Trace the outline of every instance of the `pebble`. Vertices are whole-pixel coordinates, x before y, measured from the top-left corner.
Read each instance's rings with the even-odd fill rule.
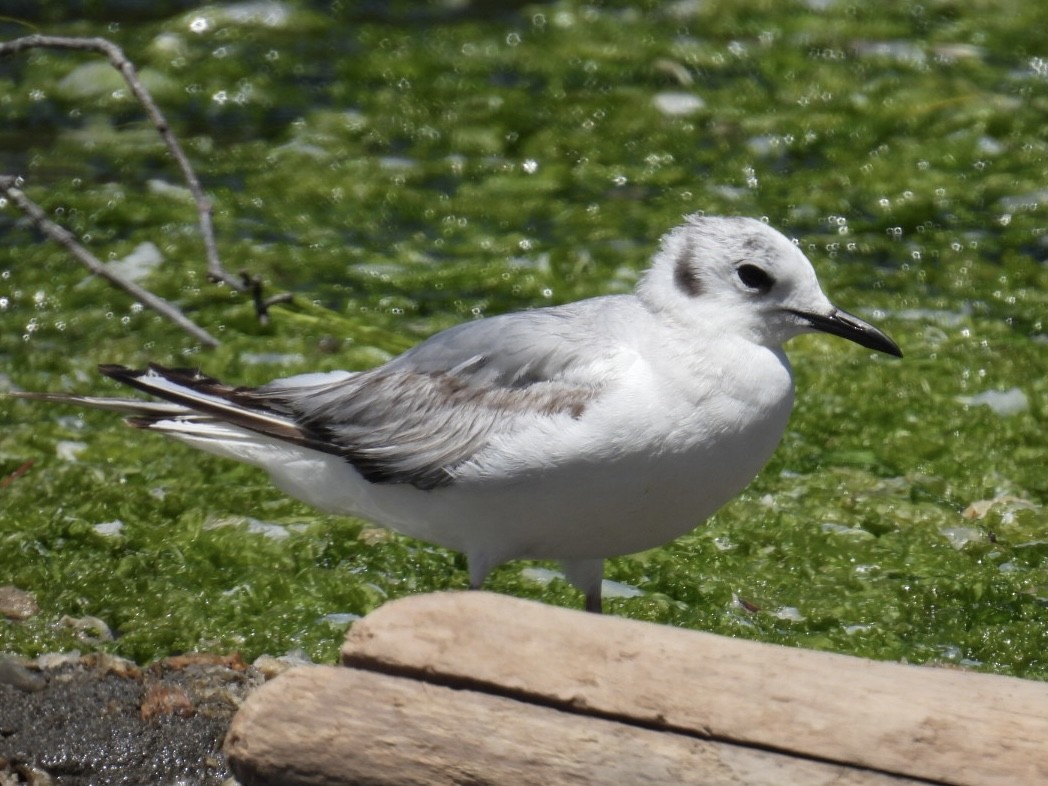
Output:
[[[57,670],[69,665],[79,664],[81,660],[81,653],[76,650],[66,652],[40,654],[36,659],[36,664],[39,669],[46,671]]]
[[[690,93],[680,92],[663,92],[655,95],[652,100],[656,109],[666,116],[685,116],[694,114],[704,109],[706,105],[704,100],[698,96]]]
[[[93,668],[105,674],[111,674],[130,679],[138,679],[141,675],[141,670],[134,661],[108,653],[99,651],[86,654],[79,660],[82,665]]]
[[[102,619],[92,616],[87,616],[75,618],[65,614],[58,622],[71,628],[76,632],[78,638],[86,643],[95,644],[114,640],[114,636],[108,625]]]
[[[0,786],[52,786],[54,781],[47,772],[35,766],[19,762],[14,762],[4,756],[0,756]]]
[[[104,537],[118,537],[122,532],[125,525],[120,519],[95,524],[93,528],[96,533]]]
[[[27,668],[22,659],[17,656],[2,654],[0,658],[0,684],[8,685],[25,692],[34,692],[42,690],[47,685],[47,680],[37,672]]]
[[[13,585],[0,586],[0,616],[17,621],[25,620],[35,615],[39,610],[35,597],[31,594]]]
[[[164,262],[162,251],[153,243],[148,241],[140,244],[133,249],[131,253],[121,259],[112,261],[107,263],[107,268],[121,277],[134,282],[139,282],[145,278]]]
[[[263,655],[256,659],[252,665],[256,669],[261,673],[266,681],[275,677],[292,668],[315,665],[305,652],[298,650],[293,650],[284,655],[275,657],[270,655]]]
[[[141,719],[148,721],[161,716],[176,715],[180,717],[191,717],[196,711],[192,701],[186,691],[180,686],[163,682],[152,683],[147,687],[139,710]]]
[[[1013,495],[1003,494],[990,499],[972,501],[962,513],[963,518],[970,520],[984,519],[993,508],[998,510],[1002,523],[1009,524],[1013,522],[1018,511],[1026,510],[1035,511],[1039,509],[1039,504]]]
[[[988,390],[971,396],[960,396],[957,400],[968,406],[987,406],[996,414],[1004,417],[1019,414],[1027,411],[1030,407],[1029,402],[1024,392],[1018,388],[1012,388],[1005,391]]]
[[[68,73],[56,84],[56,91],[69,100],[78,101],[98,100],[129,89],[121,74],[106,61],[98,60],[83,63]]]
[[[981,530],[975,528],[965,527],[944,527],[939,530],[941,535],[947,539],[947,540],[954,549],[961,550],[969,543],[982,541],[986,539],[986,534]]]
[[[63,461],[74,462],[78,461],[78,455],[88,447],[85,442],[73,440],[59,440],[55,445],[56,456]]]

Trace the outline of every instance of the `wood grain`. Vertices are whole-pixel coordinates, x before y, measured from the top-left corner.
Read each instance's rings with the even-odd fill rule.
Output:
[[[602,617],[488,593],[468,592],[416,596],[388,604],[354,625],[341,653],[345,665],[468,688],[629,723],[941,783],[976,786],[1048,783],[1048,684],[963,671],[896,664],[733,639],[611,617]]]
[[[353,669],[317,666],[290,670],[251,695],[234,720],[226,740],[225,753],[241,786],[332,786],[336,784],[382,786],[444,786],[448,784],[519,786],[590,786],[662,784],[680,786],[913,786],[918,782],[871,772],[641,728],[469,690],[458,690],[409,679]]]

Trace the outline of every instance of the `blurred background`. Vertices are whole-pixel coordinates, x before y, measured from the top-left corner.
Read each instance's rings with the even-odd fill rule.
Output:
[[[226,269],[262,277],[266,295],[293,294],[262,326],[249,299],[208,281],[195,207],[173,161],[119,74],[97,54],[36,48],[0,60],[0,173],[24,178],[22,190],[101,259],[176,305],[223,343],[211,350],[78,266],[65,250],[41,236],[9,199],[0,198],[0,390],[116,392],[94,369],[99,362],[193,366],[233,383],[253,384],[306,370],[369,367],[451,324],[482,316],[630,290],[663,234],[689,212],[759,216],[800,242],[834,302],[886,328],[907,355],[898,362],[828,338],[802,337],[788,346],[798,377],[798,404],[786,438],[769,466],[744,494],[694,533],[659,549],[609,562],[610,613],[732,635],[889,659],[950,664],[1039,679],[1048,677],[1048,289],[1048,48],[1040,3],[691,0],[664,3],[584,2],[134,2],[12,3],[0,19],[0,41],[36,33],[107,38],[122,47],[169,120],[212,201],[219,251]],[[348,519],[320,515],[274,491],[263,474],[124,428],[114,416],[0,398],[0,584],[21,593],[22,611],[1,608],[0,651],[106,650],[142,661],[192,648],[278,655],[293,649],[329,661],[351,621],[394,596],[467,586],[461,557]],[[549,565],[513,563],[492,575],[492,589],[578,608],[582,600]]]

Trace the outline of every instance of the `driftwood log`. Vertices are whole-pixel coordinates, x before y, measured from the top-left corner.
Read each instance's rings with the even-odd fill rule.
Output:
[[[353,626],[342,651],[343,667],[309,667],[288,672],[253,694],[235,718],[226,741],[226,753],[241,784],[614,784],[805,784],[952,784],[977,786],[1048,783],[1048,684],[961,671],[894,664],[744,641],[610,617],[600,617],[486,593],[441,593],[392,602]]]

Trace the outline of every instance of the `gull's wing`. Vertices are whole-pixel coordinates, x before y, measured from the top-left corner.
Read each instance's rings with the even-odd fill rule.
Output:
[[[35,394],[39,397],[121,411],[131,424],[203,442],[242,439],[251,432],[344,458],[372,483],[406,483],[425,490],[453,483],[458,468],[484,447],[493,435],[513,433],[543,418],[579,418],[607,385],[613,357],[627,351],[605,324],[629,325],[639,307],[635,299],[619,296],[469,322],[446,330],[380,367],[359,373],[308,374],[275,381],[259,388],[233,388],[193,370],[153,366],[143,371],[112,365],[100,366],[101,373],[166,401],[162,403]]]
[[[628,307],[627,298],[603,298],[556,308],[517,313],[459,325],[437,335],[382,366],[321,386],[293,387],[282,381],[251,391],[239,391],[236,400],[288,416],[310,438],[333,448],[373,483],[407,483],[427,490],[454,482],[456,468],[476,454],[496,432],[503,435],[524,428],[536,418],[561,417],[578,419],[608,382],[598,369],[607,367],[607,358],[622,350],[599,324],[607,308]]]

